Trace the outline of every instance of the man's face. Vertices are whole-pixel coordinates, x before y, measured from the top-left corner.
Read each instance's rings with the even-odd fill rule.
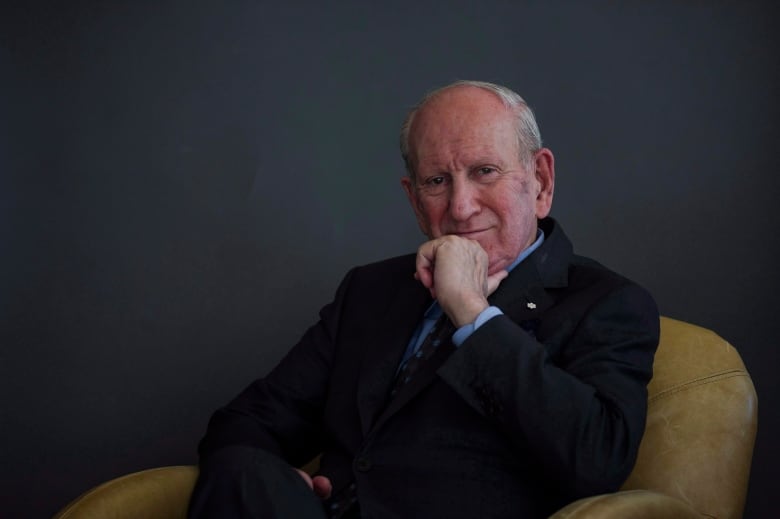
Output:
[[[415,179],[404,177],[402,183],[412,205],[422,232],[432,239],[451,234],[477,241],[488,254],[490,275],[507,267],[536,239],[537,219],[547,216],[551,206],[554,182],[553,155],[547,148],[537,151],[529,166],[521,162],[514,114],[492,93],[474,87],[457,87],[442,93],[424,105],[417,113],[410,129],[410,160],[415,173]]]

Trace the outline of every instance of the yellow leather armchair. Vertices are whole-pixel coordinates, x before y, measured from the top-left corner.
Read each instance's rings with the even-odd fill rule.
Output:
[[[744,506],[757,422],[757,400],[753,384],[737,351],[716,334],[703,328],[668,318],[661,317],[661,340],[654,364],[654,376],[649,386],[648,416],[646,429],[635,468],[620,492],[586,498],[572,503],[553,515],[551,519],[609,519],[614,518],[653,519],[696,518],[709,517],[728,519],[741,517]],[[151,469],[120,477],[98,486],[76,499],[56,515],[54,519],[185,519],[190,494],[197,476],[197,468],[191,465]]]
[[[737,351],[724,340],[709,330],[662,316],[660,342],[654,363],[654,375],[648,387],[649,392],[647,424],[635,467],[620,492],[587,498],[574,502],[553,515],[551,519],[620,518],[694,518],[709,517],[721,519],[739,518],[743,513],[757,425],[757,398],[753,384]]]

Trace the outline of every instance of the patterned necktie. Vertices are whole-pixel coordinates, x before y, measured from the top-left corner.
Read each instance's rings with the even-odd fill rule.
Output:
[[[442,313],[431,331],[417,350],[400,368],[395,380],[390,396],[391,398],[395,396],[401,387],[413,379],[415,374],[420,368],[433,354],[441,343],[450,339],[455,330],[454,326],[446,314]]]

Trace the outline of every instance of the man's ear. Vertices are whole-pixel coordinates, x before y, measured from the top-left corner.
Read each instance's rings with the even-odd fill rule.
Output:
[[[427,220],[424,216],[420,206],[420,201],[418,197],[414,183],[410,176],[406,175],[401,178],[401,183],[414,212],[420,229],[425,236],[430,236]]]
[[[536,215],[538,219],[542,219],[548,215],[551,209],[554,192],[555,177],[553,153],[548,148],[543,148],[535,153],[535,175],[539,188],[536,199]]]

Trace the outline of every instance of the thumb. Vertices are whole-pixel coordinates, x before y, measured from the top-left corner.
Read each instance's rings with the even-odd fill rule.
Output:
[[[503,280],[508,276],[508,272],[506,270],[502,270],[487,277],[487,291],[486,296],[491,295],[498,287]]]
[[[319,498],[323,499],[327,499],[331,496],[332,490],[332,486],[331,482],[328,477],[319,475],[312,478],[313,485],[313,489],[315,493]]]

